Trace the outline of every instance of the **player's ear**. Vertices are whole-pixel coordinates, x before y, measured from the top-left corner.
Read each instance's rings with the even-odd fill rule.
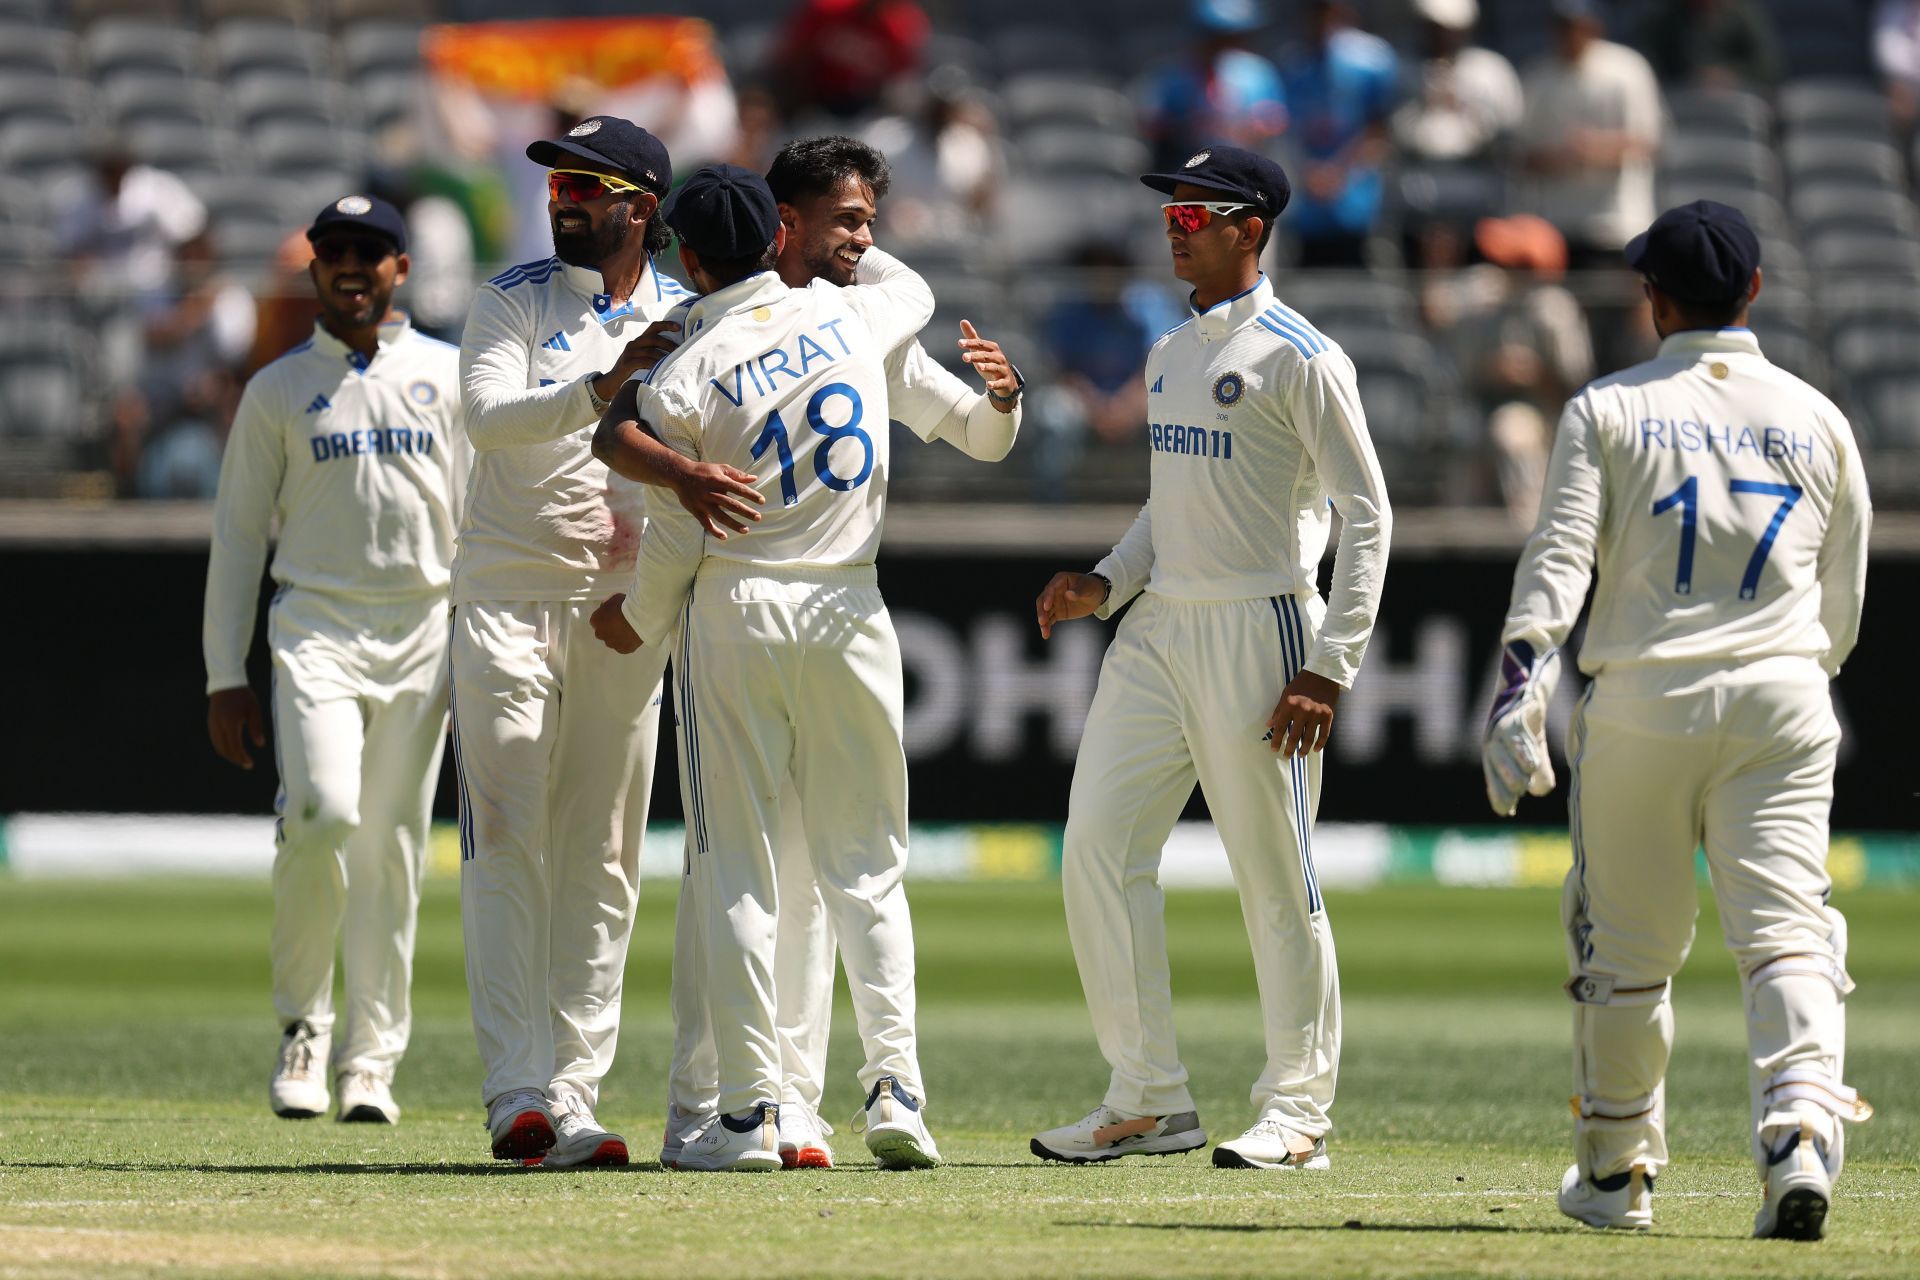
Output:
[[[786,202],[778,202],[777,209],[780,221],[783,227],[790,230],[797,228],[798,216],[798,209],[793,205]]]
[[[1242,231],[1248,246],[1254,248],[1257,252],[1261,237],[1266,227],[1266,221],[1258,216],[1249,216],[1242,224]]]
[[[396,262],[395,278],[394,282],[396,287],[407,280],[410,270],[410,256],[403,252],[397,255]]]
[[[1756,300],[1762,291],[1763,283],[1763,276],[1761,268],[1756,268],[1747,290],[1747,301],[1751,303]]]
[[[660,198],[653,193],[642,191],[636,195],[630,205],[630,221],[637,223],[645,223],[654,217],[660,207]]]
[[[776,229],[773,245],[776,256],[784,251],[788,237],[788,226],[784,219]]]

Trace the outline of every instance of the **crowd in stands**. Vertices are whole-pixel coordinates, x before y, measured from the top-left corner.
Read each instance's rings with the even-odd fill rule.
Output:
[[[908,497],[1128,500],[1145,491],[1143,360],[1153,341],[1185,313],[1141,171],[1178,166],[1212,139],[1270,150],[1293,176],[1294,197],[1270,252],[1279,292],[1352,355],[1389,479],[1404,502],[1497,506],[1530,523],[1560,403],[1590,377],[1649,355],[1656,341],[1620,249],[1667,204],[1708,196],[1742,206],[1764,237],[1767,284],[1754,322],[1771,357],[1835,395],[1880,457],[1889,501],[1920,502],[1920,229],[1912,180],[1920,105],[1920,0],[1057,0],[662,0],[659,10],[707,18],[726,76],[660,108],[679,171],[718,158],[762,168],[788,137],[847,131],[883,149],[895,171],[877,235],[927,274],[939,300],[929,350],[965,316],[1012,352],[1031,384],[1029,427],[1010,467],[982,468],[926,450],[903,459],[896,490]],[[423,24],[606,13],[602,4],[436,0],[0,0],[0,257],[17,269],[0,309],[0,492],[100,492],[175,498],[210,494],[226,421],[245,376],[302,337],[312,321],[300,227],[329,196],[368,188],[405,206],[416,251],[405,300],[421,327],[455,340],[476,278],[548,249],[537,173],[496,156],[455,171],[411,123],[433,108],[419,54]],[[556,94],[542,128],[605,109],[605,89],[583,80]]]

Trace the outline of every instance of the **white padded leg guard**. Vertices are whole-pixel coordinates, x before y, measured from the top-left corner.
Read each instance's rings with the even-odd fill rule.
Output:
[[[1820,1143],[1830,1176],[1838,1175],[1843,1161],[1842,1121],[1857,1122],[1871,1117],[1872,1107],[1841,1082],[1844,1051],[1844,996],[1854,987],[1839,958],[1812,953],[1776,957],[1751,970],[1746,979],[1754,1159],[1761,1178],[1766,1178],[1770,1153],[1790,1134],[1809,1124]]]
[[[1673,1043],[1673,1021],[1668,981],[1657,985],[1624,987],[1605,975],[1580,974],[1566,986],[1575,1003],[1573,1064],[1576,1095],[1571,1101],[1576,1120],[1575,1153],[1579,1168],[1590,1178],[1607,1178],[1639,1164],[1656,1177],[1669,1160],[1664,1133],[1664,1076]]]

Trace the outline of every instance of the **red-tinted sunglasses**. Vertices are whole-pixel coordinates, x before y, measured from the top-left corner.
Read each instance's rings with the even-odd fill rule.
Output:
[[[1216,215],[1223,215],[1239,210],[1253,207],[1247,204],[1219,202],[1170,202],[1162,205],[1166,226],[1170,229],[1177,229],[1185,233],[1192,233],[1207,227]]]
[[[342,261],[350,249],[361,264],[374,265],[397,253],[396,247],[384,238],[367,235],[332,235],[323,237],[311,244],[315,257],[325,264],[334,265]]]
[[[635,192],[641,189],[636,185],[608,175],[587,171],[555,169],[548,174],[548,184],[551,200],[561,203],[581,203],[597,199],[611,193]]]

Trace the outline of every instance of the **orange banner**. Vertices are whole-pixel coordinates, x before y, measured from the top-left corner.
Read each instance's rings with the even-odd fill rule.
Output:
[[[433,76],[461,80],[486,94],[545,101],[563,81],[582,78],[611,89],[668,76],[690,85],[725,74],[713,46],[713,28],[701,19],[666,17],[598,19],[563,19],[432,26],[423,34],[422,53]]]

